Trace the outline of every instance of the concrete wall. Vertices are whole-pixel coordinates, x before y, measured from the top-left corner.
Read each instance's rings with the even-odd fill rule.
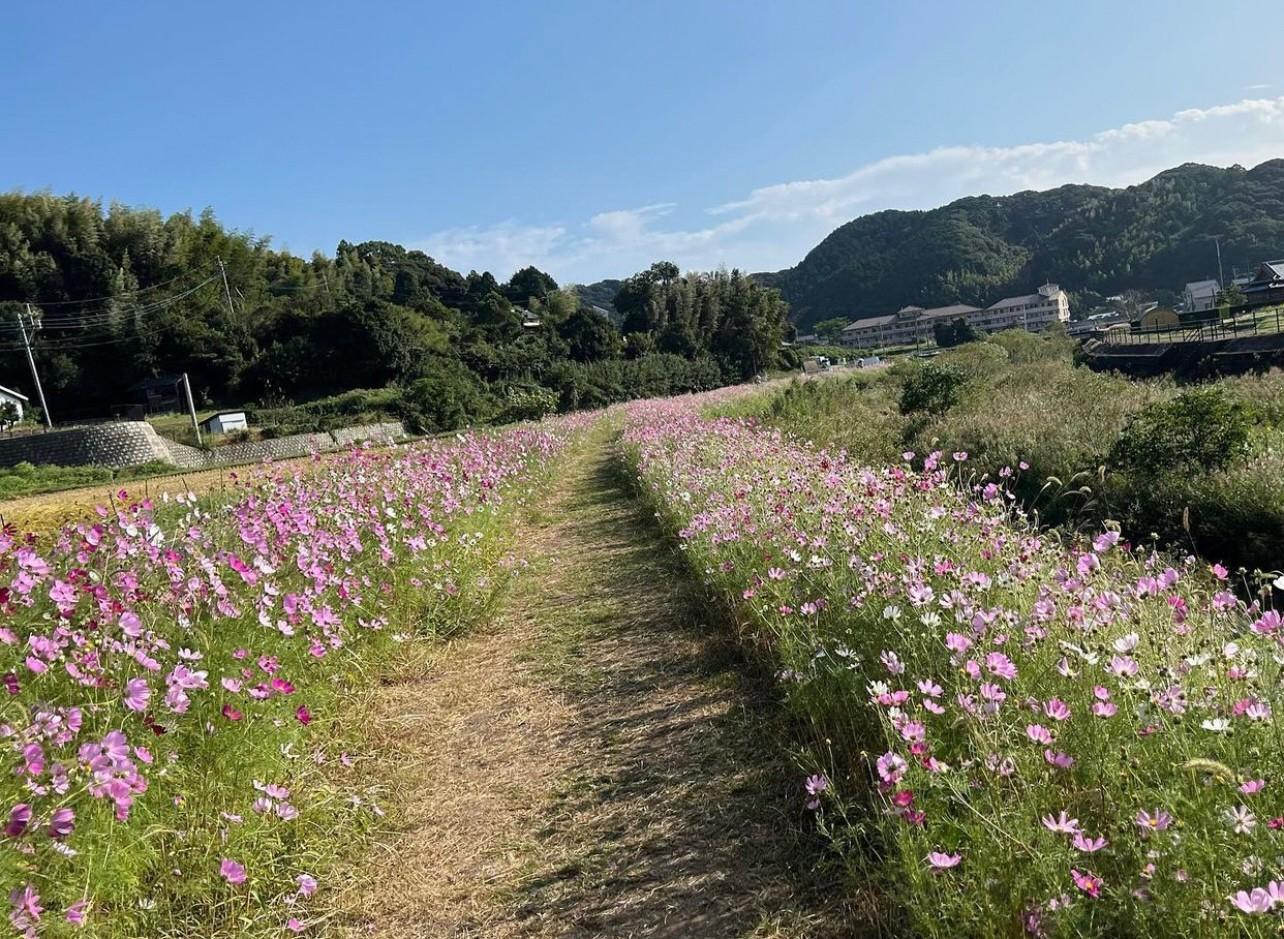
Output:
[[[200,469],[305,456],[311,453],[334,451],[367,441],[385,445],[393,443],[406,434],[400,422],[387,422],[340,429],[330,433],[301,434],[261,441],[233,444],[207,451],[181,444],[159,436],[149,423],[139,421],[125,421],[73,428],[0,440],[0,466],[11,466],[23,461],[35,464],[80,465],[97,465],[120,468],[155,461],[163,461],[184,469]]]

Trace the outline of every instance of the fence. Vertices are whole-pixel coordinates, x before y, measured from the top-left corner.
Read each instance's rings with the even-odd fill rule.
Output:
[[[1121,326],[1111,327],[1103,338],[1104,343],[1126,345],[1221,341],[1257,335],[1269,335],[1284,332],[1284,310],[1279,306],[1272,309],[1258,309],[1236,314],[1229,317],[1175,326],[1125,329]]]

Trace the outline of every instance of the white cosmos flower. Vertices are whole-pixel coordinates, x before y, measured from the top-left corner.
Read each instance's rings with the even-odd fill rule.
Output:
[[[1202,721],[1201,726],[1205,729],[1217,733],[1224,733],[1230,731],[1230,720],[1223,718],[1213,718]]]
[[[1113,647],[1117,653],[1124,654],[1133,650],[1137,645],[1139,641],[1139,637],[1137,633],[1133,632],[1120,637],[1114,641]]]
[[[1223,812],[1223,818],[1235,834],[1250,834],[1257,824],[1256,817],[1248,807],[1241,805]]]

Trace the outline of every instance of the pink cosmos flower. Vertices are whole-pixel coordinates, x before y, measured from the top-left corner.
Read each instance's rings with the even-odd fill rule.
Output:
[[[10,894],[11,910],[9,919],[12,925],[25,936],[33,937],[37,936],[36,927],[44,911],[40,897],[35,887],[28,883],[20,888],[15,888]]]
[[[1041,745],[1050,745],[1053,741],[1053,735],[1048,729],[1038,724],[1028,724],[1026,727],[1026,735],[1031,741]]]
[[[961,861],[962,855],[957,853],[953,854],[944,853],[939,851],[932,851],[927,855],[926,859],[932,868],[938,870],[950,869],[956,867]]]
[[[315,892],[318,886],[318,881],[312,876],[306,873],[302,873],[297,876],[296,881],[298,885],[298,895],[305,898],[312,896]]]
[[[1047,716],[1058,721],[1066,721],[1071,715],[1070,709],[1064,702],[1057,698],[1053,698],[1044,703],[1044,711]]]
[[[1275,904],[1267,890],[1259,887],[1248,891],[1241,890],[1227,898],[1234,906],[1242,912],[1250,914],[1259,914],[1269,912]]]
[[[312,722],[312,716],[310,711],[306,705],[301,705],[296,709],[295,716],[299,723],[306,726]]]
[[[297,934],[306,931],[307,927],[305,923],[296,917],[291,917],[287,922],[286,927],[292,932]]]
[[[1042,823],[1046,829],[1055,833],[1076,834],[1080,832],[1079,822],[1077,818],[1071,818],[1066,811],[1062,810],[1057,817],[1050,815],[1042,817]]]
[[[55,840],[63,840],[71,835],[75,826],[75,812],[71,807],[63,806],[53,811],[46,826],[46,830],[49,836]]]
[[[146,680],[142,678],[134,678],[126,682],[123,702],[128,709],[137,712],[146,710],[151,694],[151,690]]]
[[[225,858],[221,860],[220,869],[220,874],[230,885],[239,885],[245,882],[246,878],[246,871],[243,865],[230,858]]]
[[[876,766],[879,777],[885,783],[892,784],[897,783],[908,767],[905,759],[893,752],[888,752],[878,758]]]
[[[70,905],[65,912],[65,918],[68,923],[75,926],[82,926],[85,921],[85,914],[89,904],[88,899],[82,899]]]
[[[8,821],[5,827],[5,834],[11,838],[21,837],[28,827],[32,817],[32,810],[30,804],[20,803],[12,807],[10,811]]]
[[[1162,809],[1157,809],[1153,813],[1143,810],[1139,810],[1135,818],[1135,823],[1143,834],[1165,831],[1171,826],[1173,819],[1171,815]]]
[[[1094,853],[1101,850],[1106,847],[1108,843],[1104,837],[1091,838],[1082,832],[1077,832],[1071,842],[1072,846],[1076,849],[1084,853]]]
[[[1044,749],[1044,760],[1050,765],[1062,769],[1067,769],[1074,765],[1075,761],[1073,757],[1066,753],[1049,749]]]
[[[819,773],[808,777],[805,783],[805,789],[809,797],[805,806],[810,810],[818,810],[821,804],[821,794],[827,790],[829,786],[827,778]]]
[[[1239,791],[1246,795],[1252,795],[1262,791],[1266,786],[1265,780],[1259,779],[1246,781],[1239,786]]]
[[[999,652],[991,652],[986,655],[986,666],[993,674],[1008,680],[1016,679],[1017,674],[1017,668],[1007,656]]]

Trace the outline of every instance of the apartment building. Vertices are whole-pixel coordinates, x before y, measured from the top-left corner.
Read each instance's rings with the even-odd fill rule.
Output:
[[[1069,297],[1058,285],[1049,283],[1039,288],[1036,293],[1001,299],[985,309],[960,304],[928,309],[915,306],[907,306],[893,314],[855,321],[844,328],[840,341],[847,345],[876,348],[886,346],[903,345],[932,340],[935,322],[961,319],[989,333],[1017,327],[1037,332],[1056,322],[1064,323],[1069,320]]]

